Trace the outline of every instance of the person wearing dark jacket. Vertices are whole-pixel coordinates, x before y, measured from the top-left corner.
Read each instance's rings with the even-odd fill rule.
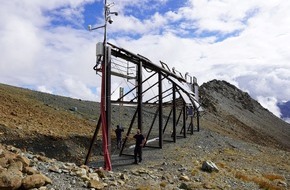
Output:
[[[117,142],[117,148],[120,149],[122,145],[122,132],[124,132],[124,129],[122,128],[118,125],[117,124],[117,129],[115,131]]]
[[[132,137],[135,138],[136,142],[134,152],[134,164],[138,164],[137,159],[137,155],[139,158],[139,162],[143,161],[142,160],[142,149],[145,144],[146,140],[146,138],[141,133],[140,129],[137,129],[137,134],[136,134]]]

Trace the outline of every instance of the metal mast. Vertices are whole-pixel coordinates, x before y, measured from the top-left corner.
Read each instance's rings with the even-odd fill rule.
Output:
[[[111,70],[110,55],[110,50],[107,46],[107,23],[112,24],[113,22],[110,15],[113,14],[117,16],[119,14],[116,12],[111,12],[110,9],[114,4],[114,3],[107,4],[107,0],[104,0],[104,25],[97,27],[93,28],[89,25],[89,31],[95,30],[100,28],[104,28],[104,36],[101,52],[98,53],[98,43],[97,46],[97,65],[93,68],[97,71],[101,71],[102,75],[101,86],[101,106],[100,104],[101,112],[101,116],[100,120],[102,127],[102,142],[104,157],[104,170],[112,170],[111,159],[110,152],[111,154],[111,137],[110,133],[111,125],[111,95],[110,97],[111,91],[111,83],[110,74]],[[100,62],[102,63],[100,68],[97,68]],[[90,153],[90,150],[86,160],[86,164]],[[102,57],[102,62],[100,61]]]

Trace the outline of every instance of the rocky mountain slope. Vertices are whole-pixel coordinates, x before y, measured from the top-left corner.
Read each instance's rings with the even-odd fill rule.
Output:
[[[148,189],[283,189],[289,189],[290,179],[290,125],[276,117],[245,93],[225,81],[214,80],[202,85],[200,89],[201,100],[205,111],[202,115],[201,121],[201,130],[186,138],[178,139],[177,143],[165,143],[163,150],[144,148],[144,163],[136,166],[131,164],[133,160],[129,157],[120,157],[112,154],[113,172],[108,172],[98,169],[99,165],[81,166],[84,160],[90,140],[94,131],[99,110],[97,103],[57,96],[0,84],[0,145],[0,190],[4,182],[8,183],[8,179],[18,177],[17,187],[24,189],[36,188],[41,189]],[[201,169],[204,162],[209,160],[216,164],[218,171],[209,172]],[[113,111],[113,125],[117,123],[119,108],[115,107]],[[131,110],[128,108],[124,110],[123,121],[126,126],[126,115],[130,115]],[[100,154],[99,150],[93,156],[94,158]]]
[[[208,110],[207,115],[207,120],[212,122],[219,126],[210,129],[219,131],[229,135],[232,135],[248,142],[256,143],[261,145],[279,148],[290,151],[290,125],[274,115],[263,107],[256,101],[251,98],[247,93],[243,92],[234,86],[224,81],[213,80],[213,81],[203,84],[200,90],[201,91],[202,101],[206,109]]]

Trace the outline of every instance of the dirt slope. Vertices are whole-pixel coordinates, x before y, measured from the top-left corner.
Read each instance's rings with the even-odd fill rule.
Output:
[[[0,130],[1,134],[0,138],[1,142],[10,143],[39,152],[47,152],[48,155],[54,156],[48,147],[39,145],[62,145],[60,150],[65,149],[66,155],[57,157],[67,160],[71,155],[74,159],[79,156],[77,152],[85,152],[94,131],[99,112],[99,107],[98,103],[47,94],[1,84],[0,85]],[[205,110],[201,119],[201,127],[206,128],[231,137],[266,146],[274,147],[290,151],[290,125],[275,116],[250,97],[247,93],[243,92],[234,86],[224,81],[213,80],[202,85],[200,89],[201,101]],[[118,118],[119,108],[113,108],[113,126],[117,123]],[[129,109],[121,111],[126,112],[123,117],[131,114]],[[144,119],[146,122],[146,117],[151,117],[145,112]],[[69,146],[76,148],[76,152],[67,147]],[[126,124],[130,121],[122,121]],[[121,119],[126,120],[126,118]]]
[[[205,111],[200,119],[201,131],[184,139],[178,139],[177,143],[165,143],[163,150],[144,148],[144,163],[138,166],[131,165],[132,160],[127,158],[112,157],[114,170],[123,171],[131,178],[122,187],[109,185],[108,189],[175,189],[184,184],[190,189],[257,189],[261,188],[268,189],[287,189],[290,183],[290,148],[289,144],[290,134],[290,125],[276,117],[254,100],[246,93],[238,89],[234,86],[224,81],[213,80],[202,85],[200,89],[201,100]],[[82,164],[94,131],[99,112],[98,103],[90,102],[47,94],[0,84],[0,143],[16,146],[24,151],[43,154],[50,158]],[[77,187],[73,178],[63,173],[58,174],[52,173],[43,168],[49,177],[59,179],[50,186],[56,189],[64,185],[69,184],[76,189],[86,189],[82,187]],[[217,173],[208,174],[200,170],[201,163],[206,160],[213,160],[221,170]],[[113,125],[118,124],[120,109],[115,107],[113,111]],[[124,123],[128,123],[127,118],[133,112],[128,108],[124,108],[122,118]],[[180,176],[188,176],[190,181],[180,181]],[[149,121],[150,113],[146,112],[144,116],[144,121]]]
[[[69,111],[69,104],[61,100],[67,100],[76,106],[76,103],[81,104],[82,101],[40,93],[25,89],[18,88],[1,84],[0,87],[0,113],[1,117],[0,122],[0,140],[2,143],[14,145],[18,147],[27,149],[34,152],[43,152],[47,155],[53,157],[57,155],[57,158],[67,160],[71,157],[75,159],[75,152],[67,146],[71,146],[76,148],[83,147],[88,144],[87,142],[94,130],[95,126],[95,121],[87,118],[91,116],[88,113],[86,118],[79,112],[75,112]],[[54,104],[55,100],[58,100],[58,105]],[[90,102],[89,105],[94,103]]]

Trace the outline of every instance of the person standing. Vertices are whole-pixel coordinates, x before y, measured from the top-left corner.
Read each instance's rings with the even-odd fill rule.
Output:
[[[125,129],[121,128],[118,124],[117,127],[115,131],[116,136],[117,140],[117,148],[120,149],[122,145],[122,132],[124,132],[124,130]]]
[[[141,133],[140,129],[137,129],[137,134],[136,134],[132,137],[135,138],[136,142],[134,152],[134,164],[138,164],[137,159],[137,155],[139,158],[139,162],[143,161],[142,160],[142,149],[145,144],[146,140],[146,138]]]

